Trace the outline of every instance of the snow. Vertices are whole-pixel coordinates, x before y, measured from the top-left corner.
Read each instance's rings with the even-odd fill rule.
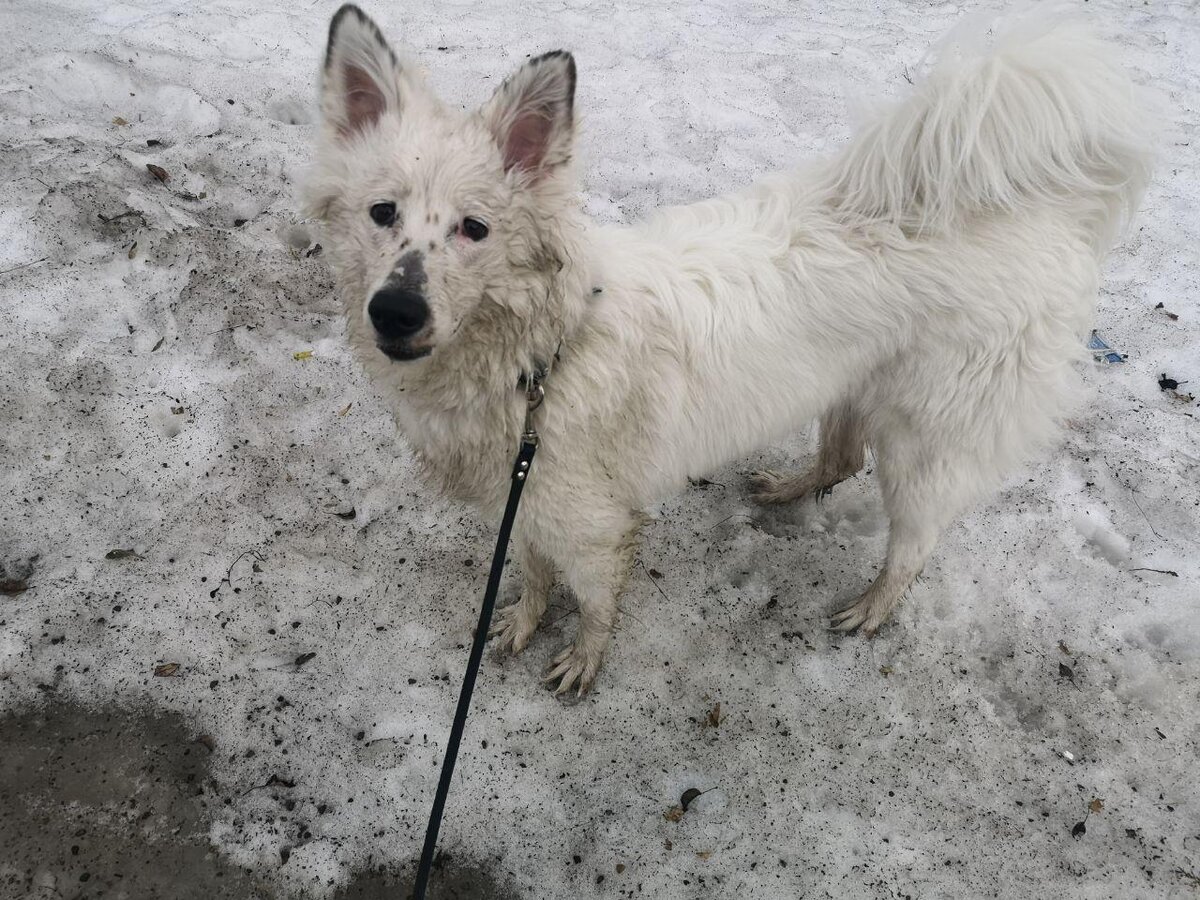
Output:
[[[282,890],[321,897],[365,867],[405,868],[417,856],[496,528],[422,485],[381,401],[350,358],[315,227],[298,219],[296,189],[311,150],[315,72],[333,2],[278,8],[236,0],[177,3],[8,0],[0,88],[0,564],[29,590],[0,597],[0,710],[66,702],[175,711],[215,742],[211,838],[220,852]],[[592,696],[566,707],[538,686],[541,670],[571,632],[572,602],[560,591],[535,642],[519,659],[486,656],[441,841],[454,862],[484,867],[522,896],[776,897],[1191,896],[1200,862],[1200,587],[1200,405],[1158,387],[1161,373],[1200,388],[1198,92],[1200,23],[1190,2],[1095,0],[1079,7],[1125,45],[1135,77],[1160,89],[1169,121],[1157,177],[1137,226],[1109,263],[1096,326],[1129,360],[1088,370],[1091,393],[1058,447],[949,529],[915,593],[873,642],[829,634],[826,615],[868,583],[882,557],[887,528],[871,474],[850,481],[820,505],[765,512],[748,504],[741,475],[759,464],[802,465],[815,433],[763,451],[654,510],[611,654]],[[564,45],[578,55],[585,206],[598,221],[628,221],[660,205],[702,198],[839,145],[859,103],[904,89],[903,73],[964,10],[946,2],[633,4],[477,5],[443,0],[369,7],[388,34],[411,45],[449,102],[478,104],[525,56]],[[663,817],[689,786],[706,791],[677,822]],[[274,775],[296,784],[256,790]]]

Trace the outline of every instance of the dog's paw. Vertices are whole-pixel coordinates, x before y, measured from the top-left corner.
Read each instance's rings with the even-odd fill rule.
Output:
[[[751,500],[757,504],[766,505],[790,502],[794,497],[789,489],[795,480],[794,476],[771,470],[756,471],[749,475],[748,482],[751,492]]]
[[[488,634],[489,638],[496,638],[496,648],[500,651],[518,655],[527,646],[537,628],[540,617],[531,616],[523,603],[519,602],[503,607],[496,611],[494,619]]]
[[[834,614],[831,621],[831,628],[844,633],[858,632],[868,638],[873,638],[887,615],[887,609],[881,609],[881,604],[877,603],[872,591],[868,590],[853,603]]]
[[[576,697],[580,697],[589,690],[602,664],[603,653],[591,651],[577,643],[572,643],[554,658],[544,678],[544,682],[552,686],[557,682],[554,692],[556,696],[560,696],[577,687]]]
[[[772,505],[788,503],[810,498],[818,502],[832,494],[833,488],[843,480],[843,476],[830,475],[818,471],[814,471],[799,475],[766,470],[753,473],[749,476],[749,485],[751,489],[751,501],[761,505]]]

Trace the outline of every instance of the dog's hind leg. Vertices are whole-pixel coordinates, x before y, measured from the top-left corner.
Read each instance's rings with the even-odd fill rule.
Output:
[[[857,473],[863,467],[866,443],[861,418],[849,402],[844,402],[834,407],[822,417],[820,425],[820,444],[817,461],[811,470],[805,473],[758,472],[751,475],[752,500],[761,504],[778,504],[790,502],[811,496],[818,499],[829,494],[835,485]]]
[[[636,513],[624,513],[622,527],[602,536],[592,533],[587,541],[568,548],[562,560],[563,576],[578,600],[581,621],[573,642],[553,659],[545,678],[548,683],[558,683],[554,693],[559,696],[575,687],[580,696],[588,690],[600,669],[615,623],[619,597],[628,579],[636,549],[637,536],[642,520]],[[598,512],[598,517],[609,518]]]
[[[875,445],[879,477],[890,525],[887,555],[883,568],[867,590],[853,602],[833,616],[832,627],[845,633],[857,630],[869,637],[873,636],[919,575],[933,550],[941,533],[954,517],[979,494],[985,483],[978,461],[969,454],[945,451],[933,433],[915,431],[902,438],[891,435],[884,441]]]
[[[526,540],[518,540],[516,547],[516,555],[524,578],[519,601],[498,610],[489,633],[489,637],[497,637],[497,649],[508,650],[515,655],[523,650],[538,627],[546,608],[550,591],[553,587],[555,573],[553,565]]]

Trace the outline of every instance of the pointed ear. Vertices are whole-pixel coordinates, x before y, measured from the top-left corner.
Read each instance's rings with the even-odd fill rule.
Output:
[[[321,82],[321,107],[325,123],[343,139],[371,129],[386,112],[400,114],[403,103],[402,80],[405,76],[401,63],[373,21],[355,5],[345,4],[335,14],[331,22]]]
[[[506,171],[516,170],[528,174],[534,183],[570,160],[574,136],[573,103],[576,79],[575,63],[570,53],[555,51],[531,60],[504,82],[481,110],[484,120],[500,147]]]

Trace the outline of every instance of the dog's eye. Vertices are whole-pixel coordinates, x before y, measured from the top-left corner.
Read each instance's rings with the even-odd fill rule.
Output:
[[[466,237],[475,242],[481,241],[489,235],[489,227],[483,222],[475,218],[469,217],[465,217],[461,224],[461,231]]]
[[[370,215],[373,221],[378,225],[384,227],[390,226],[395,222],[396,208],[395,203],[389,202],[377,202],[370,207]]]

